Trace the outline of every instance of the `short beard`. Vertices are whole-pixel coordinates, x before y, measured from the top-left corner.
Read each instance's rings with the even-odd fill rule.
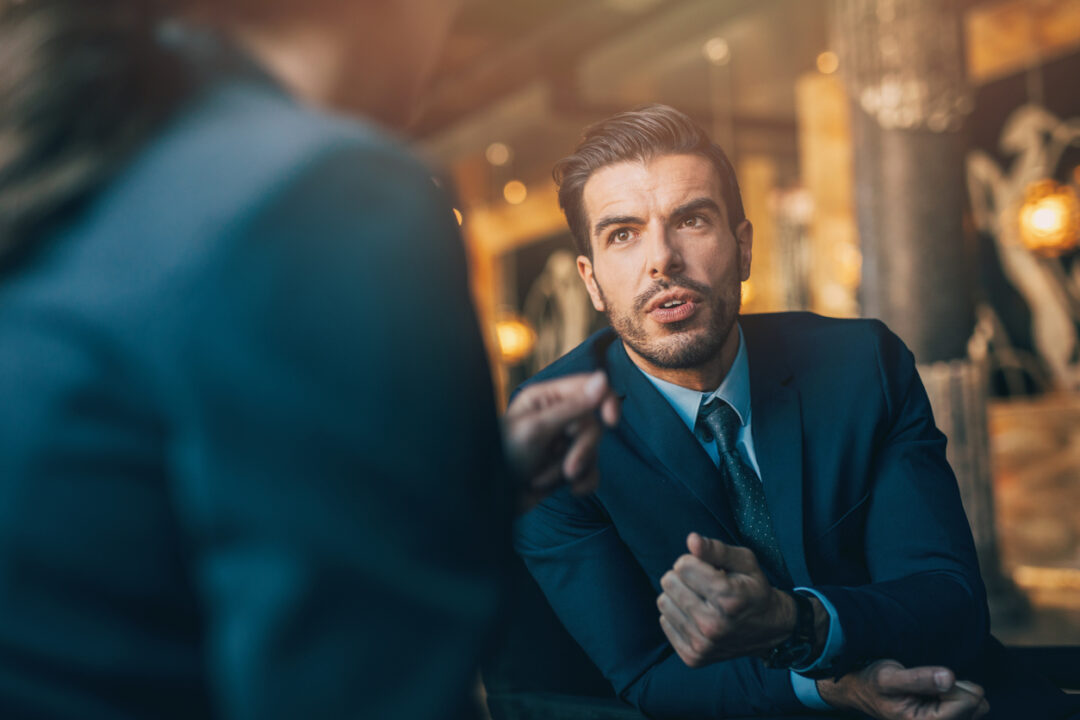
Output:
[[[704,366],[718,355],[734,326],[741,304],[741,284],[737,282],[723,292],[713,294],[708,287],[683,276],[675,276],[669,280],[659,280],[654,287],[635,298],[634,308],[628,313],[614,312],[597,282],[597,289],[607,309],[605,313],[609,322],[622,341],[637,354],[656,367],[672,370],[690,369]],[[650,340],[638,318],[650,299],[660,291],[679,286],[697,293],[707,302],[712,297],[711,314],[708,326],[697,334],[679,334],[661,341]],[[691,324],[695,317],[681,322],[666,326],[676,332]]]

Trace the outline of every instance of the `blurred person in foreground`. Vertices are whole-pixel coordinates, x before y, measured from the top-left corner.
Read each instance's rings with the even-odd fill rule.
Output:
[[[536,376],[542,380],[604,368],[624,406],[620,424],[598,447],[600,489],[586,498],[559,490],[519,520],[515,545],[563,623],[622,697],[652,717],[690,719],[856,711],[887,720],[959,720],[985,716],[1060,718],[1070,711],[1065,694],[1017,665],[989,634],[986,596],[960,495],[912,355],[900,340],[877,320],[825,318],[807,313],[740,315],[741,283],[750,277],[753,229],[744,213],[735,174],[725,154],[685,115],[667,106],[651,106],[613,116],[587,129],[579,147],[556,167],[560,201],[579,250],[578,269],[595,306],[612,323]]]
[[[568,476],[579,493],[591,488],[587,466],[601,430],[597,410],[612,424],[618,412],[601,373],[541,386],[508,409],[501,437],[483,347],[468,295],[464,253],[449,206],[426,168],[377,126],[401,127],[438,54],[458,3],[441,0],[292,1],[0,0],[0,716],[7,718],[459,718],[471,715],[469,689],[500,598],[500,574],[510,538],[511,473],[527,498],[539,496]]]

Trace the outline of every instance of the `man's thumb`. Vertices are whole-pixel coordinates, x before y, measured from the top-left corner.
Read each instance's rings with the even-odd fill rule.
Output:
[[[687,539],[687,545],[692,555],[716,568],[743,574],[752,574],[760,571],[756,557],[752,551],[747,548],[727,544],[722,541],[702,536],[697,533],[690,533]]]
[[[688,535],[687,546],[692,555],[716,567],[724,567],[727,545],[717,540],[705,537],[695,532]]]

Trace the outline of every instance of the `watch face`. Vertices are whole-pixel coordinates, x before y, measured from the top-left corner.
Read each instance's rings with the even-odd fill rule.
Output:
[[[795,642],[789,641],[773,650],[767,661],[767,665],[772,668],[785,669],[795,666],[801,666],[809,664],[814,647],[808,642]]]
[[[803,666],[809,664],[813,654],[813,645],[807,642],[802,642],[797,644],[790,649],[791,655],[791,666]]]

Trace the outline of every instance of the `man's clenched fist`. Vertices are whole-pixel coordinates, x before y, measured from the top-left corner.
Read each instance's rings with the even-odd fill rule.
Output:
[[[680,557],[660,581],[663,591],[656,602],[661,613],[660,624],[675,650],[688,666],[698,667],[717,661],[748,655],[760,655],[786,640],[793,632],[796,620],[796,607],[791,597],[771,585],[761,569],[753,552],[746,548],[729,545],[691,533],[686,541],[690,553]],[[815,617],[820,615],[827,629],[828,615],[815,599]]]

